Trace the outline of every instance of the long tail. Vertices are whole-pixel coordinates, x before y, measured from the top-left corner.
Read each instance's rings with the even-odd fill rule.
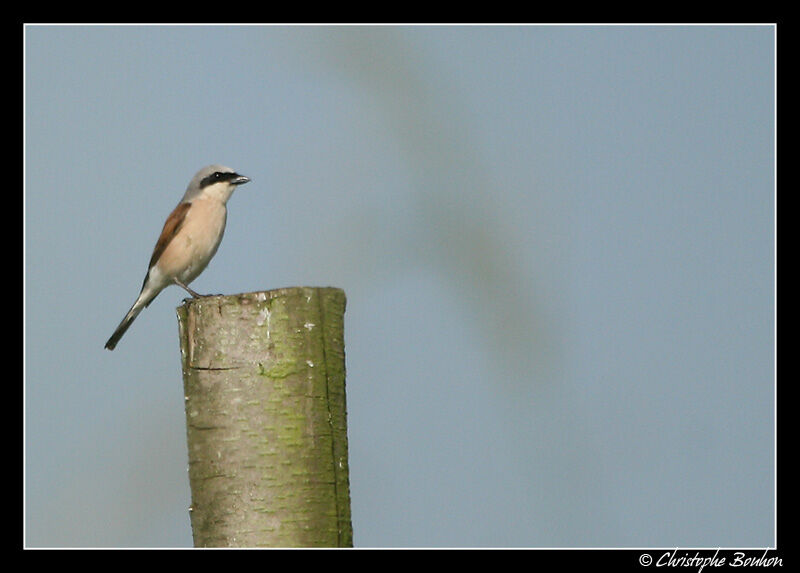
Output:
[[[160,291],[160,289],[154,292],[145,286],[135,302],[112,335],[105,344],[104,349],[113,350],[121,338],[141,311],[151,302]]]

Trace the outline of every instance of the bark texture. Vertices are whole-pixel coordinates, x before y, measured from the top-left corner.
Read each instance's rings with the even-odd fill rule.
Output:
[[[346,299],[342,289],[298,287],[235,295],[188,299],[177,310],[179,325],[186,412],[190,486],[192,494],[191,521],[195,547],[352,547],[347,440],[343,322]]]

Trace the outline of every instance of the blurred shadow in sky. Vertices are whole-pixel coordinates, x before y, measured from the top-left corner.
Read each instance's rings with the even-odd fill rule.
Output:
[[[537,190],[532,180],[525,189],[510,190],[497,188],[502,184],[487,173],[481,151],[475,148],[474,126],[467,120],[464,96],[431,68],[436,66],[399,31],[392,28],[332,28],[313,33],[303,53],[322,54],[322,58],[309,63],[350,82],[376,102],[385,128],[395,138],[409,182],[403,201],[404,209],[389,213],[373,212],[375,206],[348,214],[348,225],[354,225],[351,244],[341,246],[342,253],[358,253],[357,268],[379,269],[376,276],[401,275],[419,267],[438,275],[446,282],[448,294],[458,300],[483,343],[483,350],[494,362],[498,390],[513,391],[521,384],[529,390],[552,384],[557,370],[559,334],[551,317],[552,307],[538,301],[543,284],[557,282],[562,270],[554,269],[546,251],[552,240],[537,244],[520,245],[521,238],[495,205],[517,191],[526,194],[532,216],[528,222],[539,229],[552,230],[552,226],[537,213]],[[525,254],[538,263],[534,272],[525,273]],[[401,253],[397,257],[387,256],[387,251]],[[360,280],[369,281],[371,277],[365,274]],[[551,277],[540,281],[539,274]],[[363,256],[373,261],[366,265]]]

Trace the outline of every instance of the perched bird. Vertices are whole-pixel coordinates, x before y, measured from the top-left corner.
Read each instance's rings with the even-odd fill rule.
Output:
[[[106,349],[113,350],[138,314],[166,287],[173,284],[180,286],[196,298],[201,296],[187,286],[206,268],[216,252],[224,234],[227,213],[226,204],[236,187],[251,180],[222,165],[210,165],[200,170],[190,182],[182,199],[167,219],[153,252],[140,294],[115,331],[105,344]]]

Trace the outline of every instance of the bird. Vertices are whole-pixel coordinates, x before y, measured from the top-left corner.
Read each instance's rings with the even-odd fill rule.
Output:
[[[250,181],[248,177],[239,174],[225,165],[213,164],[200,169],[191,180],[181,200],[166,220],[161,234],[156,243],[139,295],[103,348],[113,350],[139,313],[167,286],[174,285],[182,287],[194,298],[203,297],[188,286],[207,266],[219,247],[225,230],[227,215],[227,202],[237,187]]]

